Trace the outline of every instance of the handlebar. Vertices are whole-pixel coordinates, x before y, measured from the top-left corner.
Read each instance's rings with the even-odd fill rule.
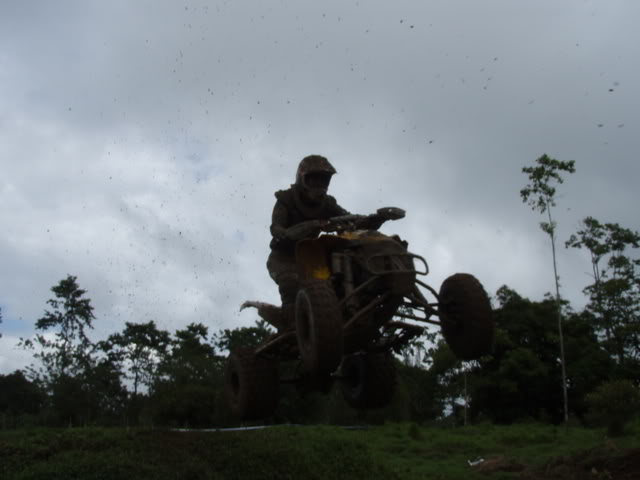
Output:
[[[395,207],[385,207],[377,210],[375,214],[365,215],[351,214],[335,217],[328,220],[326,224],[321,227],[323,232],[340,232],[350,230],[354,230],[371,228],[376,229],[380,227],[383,223],[389,220],[397,220],[403,218],[406,214],[405,210]]]

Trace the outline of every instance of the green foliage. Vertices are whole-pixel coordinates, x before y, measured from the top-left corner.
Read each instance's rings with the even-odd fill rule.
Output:
[[[87,367],[91,361],[91,343],[86,334],[86,330],[92,328],[93,308],[88,298],[83,298],[86,291],[79,288],[75,276],[69,275],[50,290],[56,295],[46,303],[54,310],[46,310],[43,317],[36,321],[36,330],[45,332],[49,330],[55,330],[53,337],[37,334],[35,340],[22,340],[22,345],[27,348],[38,349],[33,356],[41,362],[43,369],[38,371],[33,369],[33,375],[46,383],[50,383],[60,376],[77,374]]]
[[[560,172],[575,173],[575,161],[559,161],[544,154],[536,160],[536,165],[532,167],[523,167],[521,171],[527,175],[529,182],[520,192],[522,200],[535,210],[544,213],[551,207],[555,205],[556,184],[562,184],[564,181]],[[547,229],[553,231],[555,224],[549,222]]]
[[[441,336],[439,329],[425,328],[421,336],[413,338],[406,343],[394,349],[394,352],[399,355],[405,365],[413,367],[424,367],[430,361],[428,345],[435,344]],[[413,309],[405,305],[401,305],[398,309],[397,313],[394,319],[398,321],[405,321],[404,315],[415,315]]]
[[[209,328],[199,323],[192,323],[182,330],[177,330],[170,344],[170,349],[160,362],[157,377],[151,387],[152,394],[150,399],[153,421],[165,425],[200,427],[210,426],[224,422],[220,406],[223,384],[223,359],[215,353],[215,349],[207,340]]]
[[[437,416],[441,415],[443,410],[448,407],[453,410],[454,415],[459,406],[458,403],[461,398],[464,398],[464,371],[463,364],[453,353],[444,340],[440,340],[436,346],[430,349],[431,363],[428,372],[435,381],[433,392],[436,399],[431,401],[441,409]]]
[[[158,364],[165,354],[170,342],[170,336],[168,332],[158,329],[154,321],[143,323],[125,323],[125,329],[120,333],[110,335],[106,341],[100,343],[100,348],[108,354],[109,359],[117,365],[125,378],[133,381],[133,395],[137,397],[139,385],[149,387],[156,379],[156,372]]]
[[[45,400],[44,393],[40,390],[36,384],[28,380],[21,371],[17,370],[12,373],[7,375],[0,375],[0,415],[2,419],[1,428],[12,428],[21,427],[28,417],[32,418],[39,413]]]
[[[402,364],[398,368],[399,389],[404,389],[408,406],[408,417],[414,421],[419,422],[423,422],[433,420],[440,416],[444,408],[445,399],[442,390],[443,387],[436,369],[428,369]]]
[[[628,380],[616,380],[602,384],[592,393],[587,396],[587,400],[590,410],[591,418],[600,425],[606,426],[608,434],[612,436],[618,436],[624,433],[625,426],[632,418],[640,413],[640,392],[637,386]]]
[[[224,393],[224,359],[220,353],[236,348],[254,347],[268,339],[272,332],[263,321],[254,326],[223,330],[210,335],[206,326],[196,323],[170,334],[157,328],[154,322],[126,324],[122,332],[112,335],[97,348],[89,340],[84,329],[90,328],[92,317],[81,316],[92,311],[89,301],[75,283],[75,277],[69,277],[52,290],[60,296],[48,302],[56,311],[46,313],[39,325],[57,330],[46,334],[49,344],[33,342],[32,347],[44,366],[43,370],[21,384],[8,382],[5,396],[0,395],[0,409],[5,426],[18,425],[36,421],[48,425],[151,425],[201,427],[224,426],[233,422],[225,404]],[[468,393],[471,420],[487,418],[497,422],[508,423],[529,419],[560,421],[558,383],[560,379],[560,367],[557,354],[559,339],[553,324],[557,310],[554,298],[532,303],[504,285],[496,293],[498,307],[493,314],[498,328],[494,353],[473,362],[461,363],[442,340],[427,351],[422,338],[408,346],[396,362],[398,381],[395,394],[389,407],[372,411],[361,411],[350,408],[344,400],[337,381],[328,395],[319,393],[305,394],[293,385],[282,384],[280,405],[270,421],[284,423],[382,424],[389,421],[431,422],[446,412],[453,412],[449,419],[460,425],[462,413],[460,402]],[[567,383],[574,413],[581,419],[588,409],[584,398],[608,377],[614,364],[598,343],[593,310],[575,314],[566,306],[566,345],[569,362]],[[37,410],[15,408],[21,391],[42,392]],[[281,378],[294,377],[297,373],[296,362],[281,362]],[[132,380],[133,392],[127,392],[122,379]],[[0,387],[6,379],[0,375]]]
[[[214,344],[217,350],[223,352],[228,352],[240,348],[255,348],[269,337],[273,332],[268,323],[259,319],[253,327],[242,327],[234,329],[225,329],[214,336]]]
[[[527,418],[542,420],[560,421],[561,413],[560,393],[557,385],[562,381],[558,356],[559,339],[555,326],[556,304],[554,299],[548,298],[540,302],[534,302],[522,297],[513,290],[503,285],[495,294],[500,306],[493,311],[497,329],[494,353],[479,360],[471,370],[469,376],[472,394],[471,411],[473,417],[486,416],[496,422],[508,423]],[[568,392],[572,407],[572,412],[580,417],[585,414],[584,395],[605,379],[609,373],[610,359],[598,345],[598,341],[588,317],[570,313],[565,321]]]
[[[584,291],[590,299],[587,309],[593,316],[594,323],[602,339],[603,346],[612,356],[616,356],[618,364],[622,369],[635,368],[636,377],[640,372],[638,365],[640,357],[640,260],[627,255],[627,250],[640,248],[640,233],[622,227],[616,223],[602,223],[592,217],[586,217],[582,223],[582,229],[572,235],[566,243],[566,247],[585,249],[589,252],[592,267],[593,283],[585,287]],[[622,372],[623,376],[631,372]]]
[[[35,335],[35,340],[21,340],[21,346],[34,350],[34,356],[40,363],[39,368],[31,366],[28,370],[33,380],[46,394],[46,402],[41,413],[44,423],[59,425],[84,425],[98,421],[108,423],[118,417],[124,394],[118,371],[112,363],[107,360],[98,360],[95,354],[95,346],[88,337],[86,331],[91,328],[94,317],[90,299],[84,297],[86,291],[79,288],[74,276],[69,275],[51,289],[56,297],[46,302],[53,309],[36,321],[36,329],[45,333]]]
[[[565,350],[568,364],[567,371],[569,386],[569,395],[571,410],[575,417],[584,420],[587,412],[587,406],[585,402],[586,395],[610,377],[614,364],[613,360],[602,347],[597,335],[591,315],[587,312],[570,313],[564,322],[564,327],[566,334]]]
[[[555,302],[548,300],[541,302],[532,302],[506,287],[502,287],[496,294],[501,307],[493,311],[497,329],[495,345],[493,354],[480,360],[476,368],[472,369],[474,393],[471,406],[473,417],[483,414],[498,422],[512,422],[523,418],[558,417],[558,398],[556,385],[560,382],[560,373],[557,363],[557,338],[554,327]]]

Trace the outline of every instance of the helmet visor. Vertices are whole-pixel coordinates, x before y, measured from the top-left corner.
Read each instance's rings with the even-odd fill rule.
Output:
[[[315,172],[304,175],[303,180],[305,186],[310,189],[315,190],[327,190],[329,186],[331,179],[331,174],[322,172]]]

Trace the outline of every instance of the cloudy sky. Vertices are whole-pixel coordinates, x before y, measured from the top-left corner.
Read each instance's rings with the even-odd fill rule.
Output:
[[[18,338],[32,336],[34,324],[44,311],[51,287],[72,273],[95,305],[95,339],[120,330],[126,322],[154,321],[169,331],[200,321],[214,330],[252,324],[255,314],[237,309],[245,298],[279,302],[277,290],[266,271],[273,192],[292,184],[299,159],[313,152],[327,156],[338,170],[330,191],[350,212],[369,213],[384,205],[406,208],[407,218],[383,226],[383,232],[400,234],[431,265],[430,283],[437,288],[446,276],[461,271],[476,274],[491,295],[504,283],[535,300],[554,288],[549,241],[538,228],[539,216],[522,204],[518,194],[526,180],[520,169],[545,153],[561,160],[576,160],[577,171],[561,186],[556,213],[562,243],[587,215],[638,230],[637,199],[640,86],[640,3],[636,1],[557,0],[301,1],[41,1],[3,0],[0,6],[0,303],[4,322],[0,325],[0,374],[28,364],[30,356],[14,348]],[[580,290],[589,282],[587,256],[561,249],[558,258],[563,291],[577,309],[585,302]]]

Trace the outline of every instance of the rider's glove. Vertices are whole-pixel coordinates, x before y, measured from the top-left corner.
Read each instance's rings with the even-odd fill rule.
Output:
[[[289,240],[298,241],[307,238],[314,238],[319,235],[328,222],[325,220],[310,220],[308,221],[302,222],[287,229],[285,235]]]
[[[361,221],[360,228],[364,229],[373,230],[378,230],[386,220],[382,217],[378,215],[371,215],[366,217]]]

